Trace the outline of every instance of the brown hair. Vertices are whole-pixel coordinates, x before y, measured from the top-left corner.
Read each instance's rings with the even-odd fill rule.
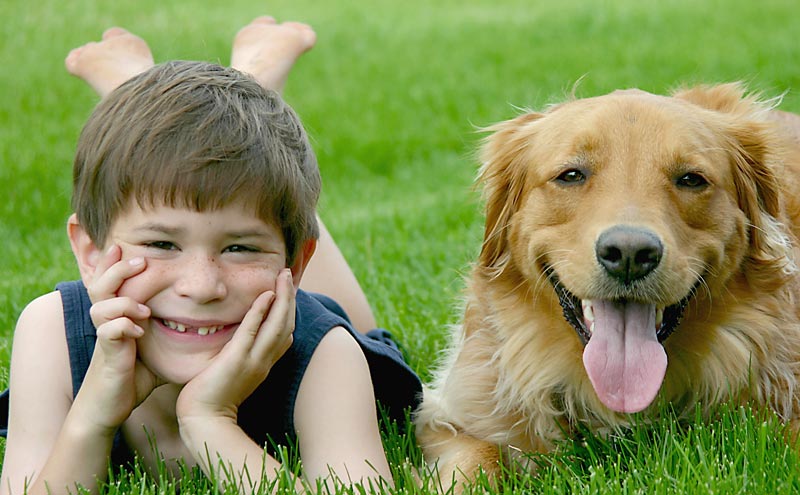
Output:
[[[156,66],[126,82],[100,102],[84,127],[79,139],[74,163],[72,207],[79,221],[97,246],[103,246],[112,224],[122,210],[134,199],[143,208],[160,205],[190,208],[196,211],[212,210],[240,201],[253,208],[259,218],[280,228],[286,244],[288,265],[292,262],[304,242],[319,235],[315,210],[321,187],[318,167],[303,127],[293,110],[273,91],[264,90],[252,78],[233,69],[200,62],[174,61]]]

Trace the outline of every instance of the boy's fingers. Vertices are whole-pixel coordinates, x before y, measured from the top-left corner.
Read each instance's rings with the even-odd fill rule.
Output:
[[[259,333],[259,329],[266,316],[271,312],[275,299],[275,293],[272,291],[268,291],[259,295],[243,319],[232,341],[237,341],[241,342],[241,350],[246,351],[252,347],[253,342]]]
[[[128,318],[117,318],[98,327],[97,332],[98,341],[104,350],[115,350],[119,342],[125,339],[135,339],[140,337],[144,334],[144,330]]]
[[[99,258],[95,267],[92,280],[87,289],[89,293],[90,299],[94,302],[103,298],[102,290],[100,286],[102,285],[102,277],[106,274],[109,269],[121,260],[121,249],[118,245],[114,244],[107,249]]]
[[[125,317],[137,320],[142,320],[150,317],[150,309],[146,306],[126,297],[116,297],[114,298],[102,300],[92,305],[90,309],[90,315],[95,327],[99,329],[100,326],[119,318]]]
[[[277,348],[282,348],[285,340],[290,337],[294,327],[294,288],[291,282],[291,274],[288,269],[280,273],[276,280],[276,292],[267,291],[258,296],[243,319],[235,335],[229,344],[234,352],[242,356],[251,356],[258,361]]]
[[[281,273],[276,281],[276,295],[268,314],[266,318],[260,326],[253,348],[253,354],[256,359],[263,359],[278,351],[278,356],[282,355],[291,345],[295,322],[295,305],[294,288],[291,281],[291,273],[286,270]]]
[[[121,249],[118,245],[114,244],[107,249],[100,257],[95,267],[95,274],[102,274],[117,262],[121,260]]]
[[[243,360],[250,352],[262,322],[272,306],[275,296],[274,292],[268,291],[259,295],[253,303],[248,311],[228,344],[223,348],[223,352],[227,355],[232,355],[234,360]]]
[[[125,280],[134,276],[142,272],[146,265],[144,258],[138,257],[127,260],[118,261],[101,271],[99,263],[95,273],[95,278],[87,289],[91,301],[96,302],[115,297],[117,292]]]

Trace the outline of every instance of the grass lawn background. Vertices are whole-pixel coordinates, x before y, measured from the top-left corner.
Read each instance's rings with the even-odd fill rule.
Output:
[[[0,366],[0,384],[6,384],[14,322],[25,304],[62,280],[78,277],[63,227],[69,211],[71,163],[78,132],[97,99],[89,88],[62,69],[68,49],[97,38],[109,26],[120,24],[147,39],[158,62],[178,58],[228,62],[230,41],[239,27],[265,12],[281,20],[302,20],[315,26],[318,45],[300,60],[286,85],[285,98],[295,107],[309,131],[322,170],[324,189],[320,212],[354,268],[381,323],[401,338],[415,367],[425,379],[445,341],[446,326],[456,320],[463,275],[477,253],[482,232],[479,196],[470,188],[478,166],[473,154],[481,137],[477,128],[518,115],[520,107],[539,108],[563,98],[578,80],[578,96],[591,96],[630,86],[661,93],[682,84],[742,80],[769,97],[785,94],[781,109],[800,112],[800,14],[796,0],[557,1],[433,0],[316,2],[309,0],[255,1],[251,0],[164,2],[159,1],[7,0],[0,3],[0,139]],[[798,488],[797,456],[784,450],[772,420],[735,411],[723,412],[720,423],[702,423],[676,434],[665,423],[656,438],[675,438],[681,449],[675,454],[657,441],[644,451],[629,451],[630,440],[596,444],[600,454],[580,450],[580,472],[556,470],[535,480],[512,480],[510,487],[588,488],[615,493],[654,492],[657,472],[667,473],[663,493],[696,479],[700,491],[720,486],[774,492]],[[653,469],[650,457],[668,461],[664,472]],[[641,461],[639,475],[618,466]],[[720,456],[733,462],[723,472]],[[711,454],[692,457],[700,449]]]

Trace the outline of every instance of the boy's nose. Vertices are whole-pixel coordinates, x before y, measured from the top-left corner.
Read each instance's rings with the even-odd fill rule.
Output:
[[[227,295],[227,287],[224,281],[218,261],[214,257],[206,256],[198,256],[185,263],[181,268],[181,273],[175,283],[175,288],[179,295],[190,298],[199,303],[204,303],[222,299]]]

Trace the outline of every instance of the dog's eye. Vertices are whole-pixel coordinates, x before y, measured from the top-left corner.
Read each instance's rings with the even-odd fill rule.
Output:
[[[586,179],[586,175],[581,170],[577,169],[570,169],[566,170],[556,177],[555,181],[565,185],[575,185],[583,183]]]
[[[676,184],[679,187],[690,189],[699,189],[703,188],[708,185],[708,181],[701,175],[697,173],[687,173],[677,179]]]

